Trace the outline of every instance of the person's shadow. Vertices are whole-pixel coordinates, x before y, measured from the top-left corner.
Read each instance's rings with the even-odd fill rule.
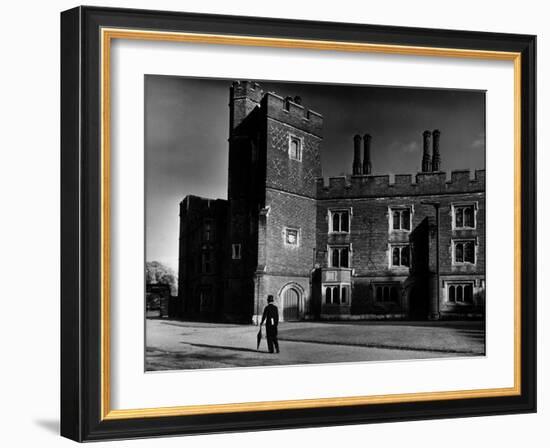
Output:
[[[50,419],[38,419],[34,421],[36,425],[51,433],[58,434],[60,433],[60,425],[58,420]]]

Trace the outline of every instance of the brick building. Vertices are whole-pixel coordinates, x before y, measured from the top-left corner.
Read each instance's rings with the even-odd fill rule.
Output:
[[[242,80],[233,84],[230,90],[229,173],[227,201],[188,196],[180,204],[179,289],[180,313],[182,317],[246,322],[255,321],[262,311],[268,294],[274,294],[283,320],[318,319],[417,319],[482,318],[484,314],[485,288],[485,171],[453,171],[449,177],[441,170],[440,131],[423,132],[422,172],[415,175],[373,176],[370,159],[371,137],[356,135],[353,140],[354,158],[350,176],[332,177],[325,186],[321,168],[322,115],[302,107],[300,98],[283,98],[271,92],[263,92],[259,84]]]

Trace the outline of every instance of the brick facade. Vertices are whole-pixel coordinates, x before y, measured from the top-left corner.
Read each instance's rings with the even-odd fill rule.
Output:
[[[416,175],[371,176],[370,135],[355,136],[353,175],[330,178],[326,186],[321,171],[322,116],[303,107],[299,99],[283,98],[273,93],[263,93],[259,84],[243,81],[233,83],[230,94],[229,176],[228,201],[215,201],[216,207],[204,207],[212,200],[188,197],[179,206],[188,208],[181,214],[179,296],[183,316],[249,322],[261,314],[268,294],[274,294],[283,319],[420,319],[479,318],[484,315],[485,285],[485,171],[454,171],[449,175],[440,171],[439,130],[433,132],[433,164],[431,150],[431,131],[424,132],[423,172]],[[191,235],[189,228],[200,228],[216,219],[215,269],[206,276],[191,277],[189,265],[203,248]],[[211,307],[202,309],[197,294],[205,285],[211,285],[214,296]],[[362,141],[365,160],[360,161]]]

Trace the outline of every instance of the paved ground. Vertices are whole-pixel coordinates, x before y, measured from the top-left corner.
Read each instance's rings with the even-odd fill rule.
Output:
[[[260,350],[256,350],[256,337],[258,330],[257,326],[174,321],[176,320],[146,319],[146,337],[147,341],[146,370],[170,370],[251,366],[279,365],[414,359],[483,355],[485,342],[484,329],[481,322],[308,322],[282,323],[279,327],[280,354],[268,354],[265,339],[261,341]]]

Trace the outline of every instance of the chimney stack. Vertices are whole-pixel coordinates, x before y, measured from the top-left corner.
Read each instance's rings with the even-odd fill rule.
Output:
[[[441,164],[440,147],[440,131],[436,129],[432,132],[433,138],[433,145],[432,168],[432,172],[436,172],[440,171]]]
[[[430,150],[430,146],[431,132],[427,130],[423,132],[423,149],[422,168],[422,172],[432,172],[432,167]]]
[[[363,175],[370,175],[371,173],[371,159],[370,154],[371,142],[372,138],[370,134],[365,134],[363,137],[364,150],[363,161]]]
[[[361,158],[361,136],[359,135],[355,135],[354,138],[354,154],[353,167],[352,171],[353,175],[359,175],[362,173]]]

